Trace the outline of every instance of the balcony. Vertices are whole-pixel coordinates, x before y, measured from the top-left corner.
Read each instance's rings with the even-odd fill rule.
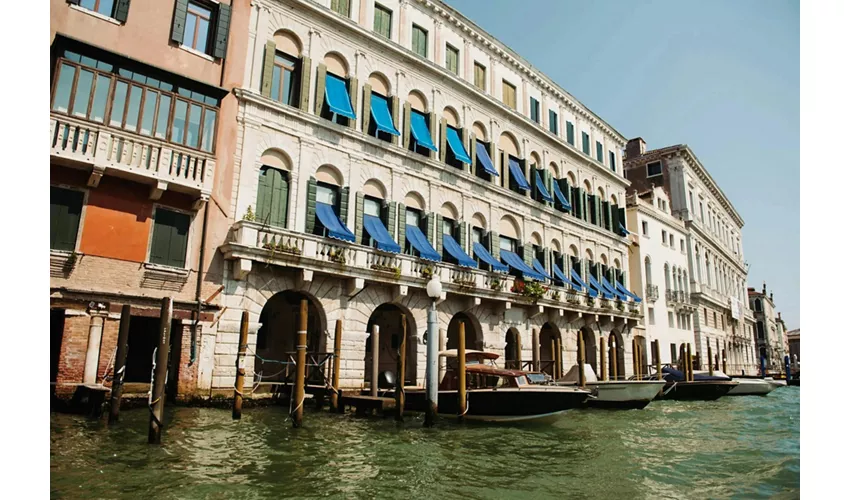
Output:
[[[646,301],[653,303],[659,298],[659,290],[657,285],[648,284],[645,289],[646,295],[645,293]]]
[[[666,290],[665,297],[668,306],[672,306],[677,310],[684,310],[691,311],[696,310],[696,306],[691,303],[690,294],[680,290]]]
[[[591,297],[575,290],[550,286],[543,296],[535,301],[519,293],[511,291],[515,278],[507,274],[467,268],[444,262],[430,262],[413,256],[388,253],[369,247],[281,228],[270,227],[251,221],[238,221],[233,225],[230,240],[220,248],[226,259],[233,261],[233,278],[243,281],[253,269],[253,262],[294,268],[299,272],[301,281],[312,281],[314,274],[335,275],[345,281],[343,293],[353,297],[367,282],[393,286],[396,297],[407,295],[411,287],[423,289],[434,274],[442,281],[444,293],[466,296],[477,306],[483,299],[502,302],[507,309],[516,304],[533,308],[532,315],[543,314],[548,307],[573,320],[589,313],[596,322],[595,315],[633,321],[641,314],[638,304]]]
[[[157,200],[166,189],[187,193],[202,199],[207,199],[211,191],[216,160],[213,155],[138,134],[125,132],[91,122],[51,112],[50,125],[50,148],[51,162],[58,161],[69,166],[92,167],[88,185],[95,188],[104,174],[126,178],[151,185],[151,198]]]

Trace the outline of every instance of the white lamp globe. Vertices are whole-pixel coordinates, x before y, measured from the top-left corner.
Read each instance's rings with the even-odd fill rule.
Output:
[[[429,297],[433,299],[437,299],[440,298],[442,291],[442,285],[440,280],[436,276],[432,276],[426,287],[426,291]]]

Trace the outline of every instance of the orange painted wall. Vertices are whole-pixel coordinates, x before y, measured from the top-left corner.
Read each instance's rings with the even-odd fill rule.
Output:
[[[84,216],[82,237],[80,244],[80,253],[139,262],[145,262],[151,221],[153,202],[148,199],[149,187],[143,185],[112,178],[104,177],[97,189],[90,190]]]

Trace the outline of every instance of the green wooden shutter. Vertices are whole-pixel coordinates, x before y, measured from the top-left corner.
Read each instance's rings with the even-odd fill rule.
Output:
[[[270,222],[272,196],[271,173],[274,169],[270,167],[261,167],[259,174],[256,207],[256,220],[261,223],[266,224]]]
[[[118,21],[124,23],[127,21],[130,3],[130,0],[118,0],[114,8],[114,18]]]
[[[441,164],[446,162],[447,138],[447,120],[444,118],[440,118],[440,124],[438,138],[440,160]]]
[[[175,8],[171,33],[171,40],[179,44],[183,43],[184,32],[188,7],[188,0],[175,0]]]
[[[284,181],[282,172],[276,169],[269,169],[270,179],[270,202],[270,212],[269,223],[274,226],[281,227],[285,225],[285,211],[286,213],[285,197],[283,190]]]
[[[189,228],[190,224],[190,216],[186,214],[176,212],[172,212],[172,219],[173,223],[171,227],[171,236],[170,240],[168,265],[176,267],[185,267]]]
[[[403,253],[405,248],[406,242],[406,232],[405,228],[406,224],[406,205],[398,202],[397,208],[397,212],[398,216],[397,219],[398,224],[397,241],[401,248],[401,252]]]
[[[55,187],[51,187],[50,194],[51,209],[50,224],[51,249],[68,251],[72,251],[75,249],[84,196],[82,192]]]
[[[179,267],[185,267],[186,253],[190,220],[188,215],[157,207],[154,217],[154,226],[150,250],[150,263]]]
[[[429,213],[425,215],[426,223],[426,239],[433,244],[436,242],[435,236],[435,213]]]
[[[372,89],[370,84],[364,83],[362,92],[363,96],[361,117],[362,127],[362,133],[368,134],[371,121],[371,99]]]
[[[490,231],[488,234],[488,240],[490,248],[490,252],[496,261],[500,261],[499,233],[495,231]]]
[[[311,76],[311,60],[309,57],[303,56],[300,61],[299,70],[301,79],[299,88],[300,98],[300,109],[305,112],[309,112],[309,92]]]
[[[403,106],[403,120],[402,141],[402,145],[404,149],[408,149],[410,146],[411,137],[410,139],[411,131],[410,126],[411,110],[411,106],[409,102],[405,102]]]
[[[226,54],[228,39],[229,27],[231,16],[231,6],[226,4],[221,3],[219,6],[214,38],[213,57],[223,59]]]
[[[349,206],[350,198],[350,187],[346,186],[340,189],[340,201],[339,216],[342,222],[348,227],[347,215]]]
[[[307,205],[305,227],[305,233],[311,234],[315,231],[316,208],[316,181],[315,177],[310,177],[307,184]]]
[[[390,202],[386,204],[386,211],[385,220],[388,231],[395,241],[396,238],[397,230],[396,218],[397,206],[397,202]]]
[[[353,112],[357,109],[359,93],[357,92],[358,86],[358,79],[352,76],[348,80],[348,84],[349,96]],[[356,129],[356,119],[348,119],[348,127],[352,129]]]
[[[528,179],[531,185],[531,198],[536,201],[539,201],[541,195],[537,187],[537,177],[539,174],[536,168],[532,164],[531,175]]]
[[[459,240],[458,242],[463,250],[471,254],[468,249],[469,247],[467,241],[468,223],[459,221],[458,226],[458,234]]]
[[[569,144],[574,145],[575,145],[574,132],[574,127],[572,123],[568,121],[567,120],[566,126],[567,124],[567,140]]]
[[[602,201],[602,224],[604,228],[610,230],[610,209],[608,201]]]
[[[610,210],[611,227],[611,231],[618,235],[619,235],[619,215],[618,208],[617,204],[611,204],[609,208]]]
[[[317,78],[315,102],[315,106],[314,113],[320,117],[324,102],[327,68],[325,64],[319,63],[317,66]]]
[[[355,221],[354,225],[355,241],[359,243],[363,241],[364,230],[363,225],[364,215],[365,195],[361,192],[357,192],[355,198]]]
[[[435,214],[435,235],[434,239],[435,243],[435,250],[441,255],[443,255],[443,247],[442,243],[443,237],[443,229],[442,225],[443,221],[442,215],[438,214]]]
[[[266,97],[271,97],[271,90],[273,75],[274,63],[276,48],[275,40],[270,40],[266,42],[261,81],[261,94]]]
[[[527,265],[532,266],[532,262],[534,257],[534,250],[532,245],[529,243],[522,246],[522,257],[524,261]]]
[[[399,121],[399,100],[397,96],[392,96],[390,100],[391,102],[391,116],[394,124],[398,125]],[[395,145],[399,145],[399,137],[395,135],[391,135],[391,143]]]

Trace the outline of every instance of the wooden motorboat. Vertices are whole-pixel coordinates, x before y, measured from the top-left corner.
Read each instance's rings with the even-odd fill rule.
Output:
[[[702,376],[698,379],[695,372],[694,381],[686,381],[683,372],[670,367],[663,367],[662,376],[666,383],[663,389],[655,399],[676,400],[699,400],[710,401],[715,400],[729,393],[739,383],[728,377]]]
[[[695,371],[694,376],[695,380],[703,380],[707,377],[725,378],[739,383],[726,394],[730,396],[737,395],[767,395],[779,386],[773,383],[773,378],[747,378],[731,377],[720,371],[715,371],[710,376],[707,371]]]
[[[471,421],[498,423],[523,422],[552,422],[570,409],[581,407],[591,394],[589,390],[579,388],[532,384],[529,380],[525,371],[499,368],[484,361],[494,361],[499,355],[480,351],[466,351],[467,405],[465,419]],[[459,413],[457,389],[457,351],[442,351],[439,356],[448,358],[446,372],[438,389],[438,415],[455,416]],[[426,407],[426,390],[417,388],[405,390],[405,411],[425,412]]]
[[[584,368],[586,387],[593,391],[595,397],[587,400],[586,404],[591,407],[621,409],[641,409],[645,407],[656,397],[666,384],[665,380],[633,380],[599,381],[590,365],[585,363]],[[555,382],[560,386],[575,386],[579,381],[578,365],[574,365],[564,376]]]

